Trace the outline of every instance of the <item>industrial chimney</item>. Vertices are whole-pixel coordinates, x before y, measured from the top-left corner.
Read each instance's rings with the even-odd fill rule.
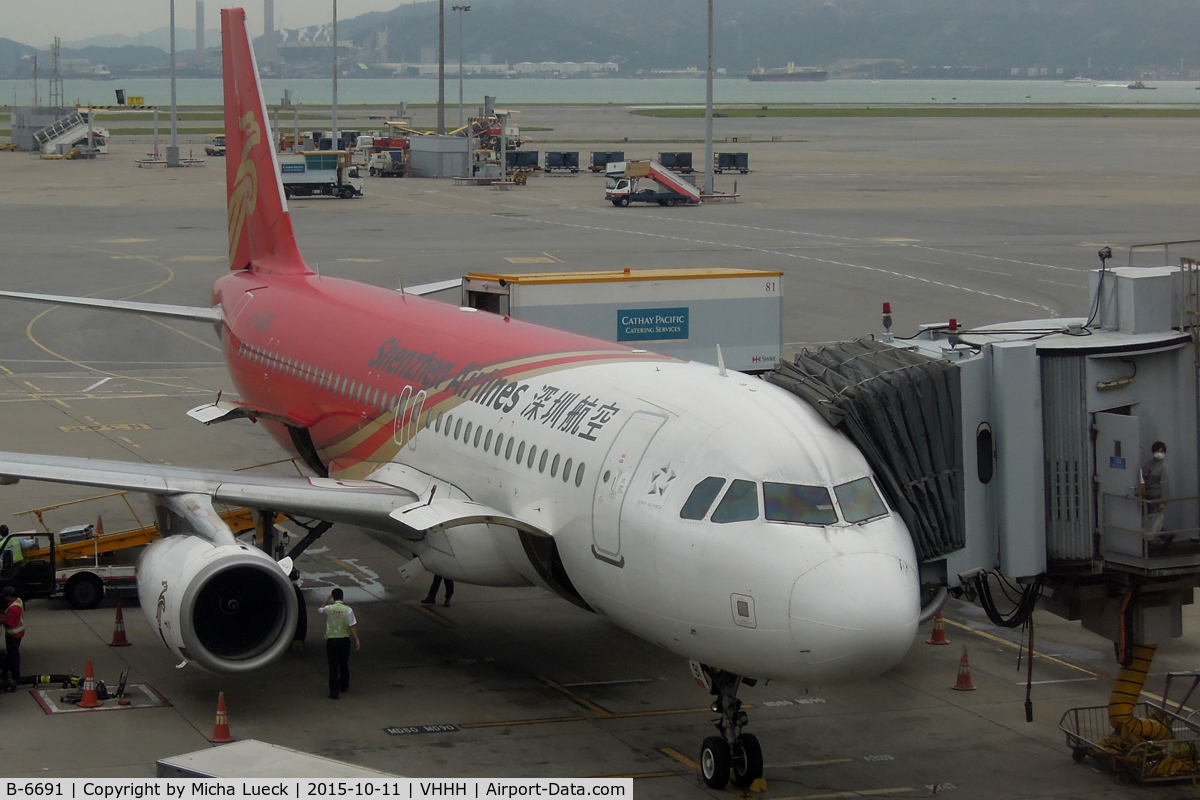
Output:
[[[264,62],[273,66],[277,65],[277,58],[276,41],[274,25],[274,0],[264,0],[264,37],[262,49],[262,56]]]
[[[203,71],[205,67],[206,57],[205,42],[204,38],[205,34],[205,23],[204,0],[196,0],[195,6],[196,24],[196,35],[195,66],[197,70]]]

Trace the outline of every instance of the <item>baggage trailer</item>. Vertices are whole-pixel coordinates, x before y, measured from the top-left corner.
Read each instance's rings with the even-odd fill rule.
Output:
[[[469,273],[462,281],[462,305],[473,308],[691,360],[717,365],[718,344],[727,368],[750,372],[771,370],[781,355],[782,273],[778,271],[714,268],[690,269],[657,269],[535,274],[515,273]]]
[[[277,154],[285,197],[323,195],[348,199],[363,195],[363,182],[358,169],[351,161],[351,153],[343,151],[318,151],[291,154],[283,153]]]
[[[693,153],[684,151],[685,152],[660,152],[658,161],[667,169],[684,174],[689,174],[694,172],[693,163]]]
[[[732,172],[739,172],[743,174],[748,174],[748,153],[719,152],[714,155],[714,170],[717,173]]]
[[[607,173],[607,164],[617,162],[625,162],[625,155],[624,151],[591,151],[591,164],[588,170],[595,173]]]
[[[553,151],[547,151],[544,171],[549,172],[556,170],[561,170],[568,171],[572,173],[578,173],[579,169],[579,155],[578,151],[571,152]]]
[[[531,170],[535,170],[539,169],[539,151],[532,151],[506,150],[506,162],[509,170],[520,169]]]

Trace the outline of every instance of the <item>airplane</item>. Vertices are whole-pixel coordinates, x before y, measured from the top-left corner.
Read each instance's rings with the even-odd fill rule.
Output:
[[[212,323],[238,396],[195,408],[188,414],[206,424],[251,418],[312,471],[309,477],[266,477],[236,472],[0,451],[0,485],[29,479],[151,494],[169,534],[147,546],[139,564],[138,591],[149,625],[177,656],[214,672],[239,673],[263,667],[287,651],[300,614],[291,557],[278,558],[235,539],[212,505],[220,502],[315,521],[306,542],[338,523],[389,535],[425,569],[449,579],[493,587],[540,586],[689,661],[694,676],[714,697],[718,733],[701,744],[702,774],[710,787],[747,786],[762,775],[763,755],[738,696],[740,686],[766,677],[825,684],[877,676],[899,662],[913,642],[921,611],[917,558],[906,526],[885,501],[862,453],[808,405],[782,389],[750,376],[436,301],[419,295],[319,275],[308,267],[296,246],[243,9],[223,9],[222,14],[229,271],[214,282],[210,306],[196,307],[8,292],[3,297]]]

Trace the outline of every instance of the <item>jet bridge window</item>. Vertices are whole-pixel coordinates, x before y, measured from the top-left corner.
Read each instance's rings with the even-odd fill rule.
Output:
[[[884,516],[888,513],[888,509],[879,495],[870,477],[863,478],[835,486],[834,491],[846,522],[853,524]]]
[[[723,523],[752,520],[757,519],[759,513],[757,484],[751,481],[739,480],[734,480],[718,505],[711,518],[712,522]]]
[[[726,484],[726,479],[718,477],[707,477],[696,485],[681,509],[680,518],[694,520],[701,520],[706,516],[708,511],[721,489]]]
[[[834,524],[839,520],[827,487],[776,483],[764,483],[764,498],[767,520],[771,521],[820,525]]]

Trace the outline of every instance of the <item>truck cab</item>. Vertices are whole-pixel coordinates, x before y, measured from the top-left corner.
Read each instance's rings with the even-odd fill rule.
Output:
[[[205,153],[209,156],[225,156],[226,152],[226,139],[224,134],[210,134],[206,136],[205,145]]]

